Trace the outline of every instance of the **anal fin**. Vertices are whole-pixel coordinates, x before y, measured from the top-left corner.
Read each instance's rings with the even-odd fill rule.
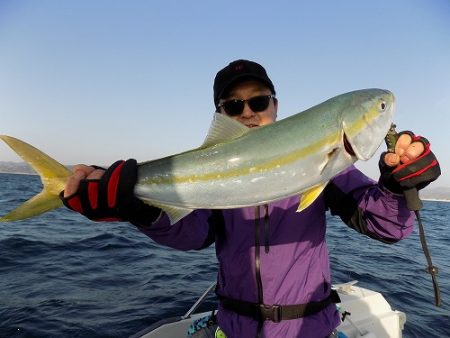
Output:
[[[317,185],[307,190],[301,194],[300,198],[300,202],[298,207],[297,212],[300,212],[304,210],[312,204],[322,192],[325,188],[328,183],[329,182],[326,182],[319,185]]]
[[[193,211],[193,209],[184,208],[166,205],[162,204],[154,203],[150,201],[143,201],[146,203],[152,206],[156,207],[160,209],[164,212],[166,213],[170,220],[171,225],[179,221]]]

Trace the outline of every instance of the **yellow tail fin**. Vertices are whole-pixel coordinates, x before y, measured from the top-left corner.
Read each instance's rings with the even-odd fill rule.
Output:
[[[39,193],[6,215],[0,218],[0,222],[15,221],[36,216],[45,212],[61,207],[62,203],[59,198],[59,193],[64,189],[69,177],[72,175],[72,172],[64,166],[41,151],[30,145],[18,139],[4,135],[0,135],[0,138],[7,144],[25,161],[39,174],[43,185],[43,190]]]

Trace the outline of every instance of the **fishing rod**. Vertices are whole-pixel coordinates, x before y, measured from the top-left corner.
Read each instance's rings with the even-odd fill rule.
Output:
[[[425,231],[422,222],[420,213],[420,209],[422,209],[423,205],[418,192],[417,188],[413,187],[414,188],[407,189],[403,191],[404,196],[406,200],[407,208],[415,213],[416,217],[419,227],[419,233],[421,245],[428,265],[425,271],[431,275],[433,285],[435,300],[435,306],[440,307],[441,303],[440,291],[437,279],[438,272],[438,268],[433,265],[431,257],[426,240]],[[399,136],[395,129],[396,125],[392,123],[390,128],[386,136],[385,141],[389,153],[390,152],[395,153],[395,146]]]

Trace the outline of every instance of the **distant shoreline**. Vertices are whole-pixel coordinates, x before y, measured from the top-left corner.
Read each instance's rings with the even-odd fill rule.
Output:
[[[450,200],[444,199],[440,199],[426,198],[422,198],[423,201],[441,202],[450,202]]]
[[[0,174],[6,174],[21,175],[25,175],[38,176],[38,174],[37,173],[25,172],[12,172],[0,171]]]

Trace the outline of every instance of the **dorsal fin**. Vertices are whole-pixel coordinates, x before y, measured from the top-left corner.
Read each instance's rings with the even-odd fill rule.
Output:
[[[202,148],[210,146],[232,140],[241,136],[250,131],[250,129],[241,123],[223,114],[219,113],[215,113],[207,136],[204,142],[201,147]]]

